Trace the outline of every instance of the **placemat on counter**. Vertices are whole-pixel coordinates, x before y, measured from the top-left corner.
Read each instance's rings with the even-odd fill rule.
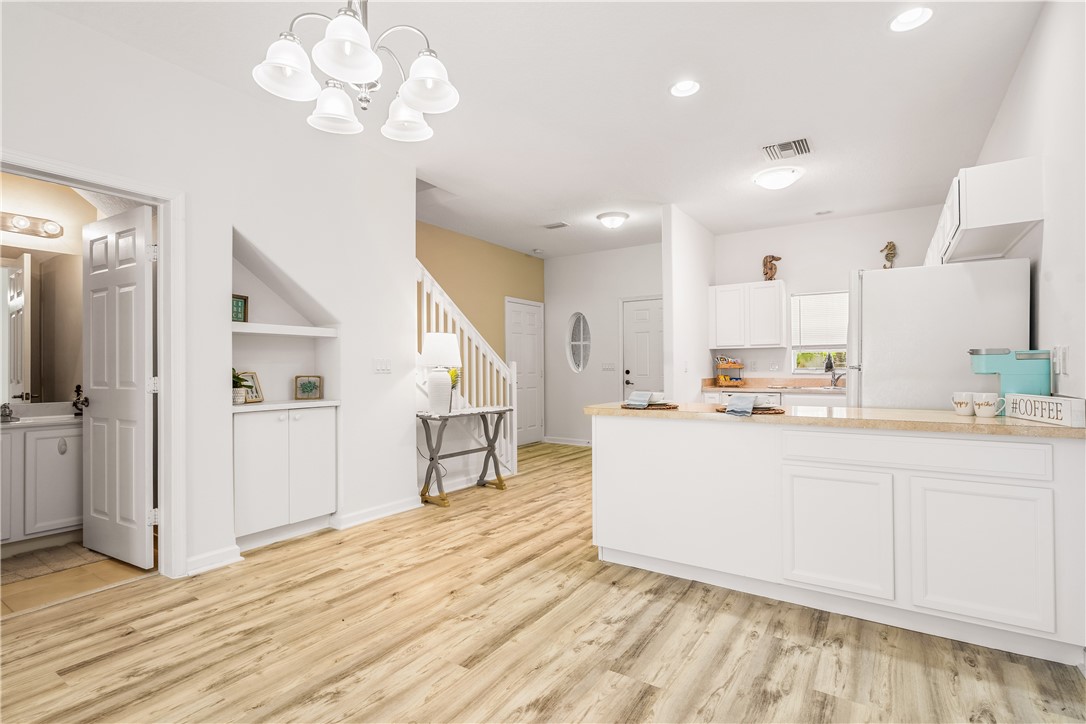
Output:
[[[633,410],[674,410],[679,408],[678,404],[668,403],[657,403],[653,404],[650,404],[646,407],[634,407],[623,404],[621,405],[622,409]]]
[[[767,415],[784,414],[785,410],[781,408],[772,407],[774,408],[756,408],[752,410],[752,415]],[[715,408],[717,412],[724,413],[727,411],[727,406],[719,406]]]

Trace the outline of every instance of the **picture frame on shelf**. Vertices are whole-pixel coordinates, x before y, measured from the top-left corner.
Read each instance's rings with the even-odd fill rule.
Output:
[[[258,377],[255,372],[249,371],[239,373],[239,376],[246,380],[253,387],[245,389],[245,404],[264,402],[264,398]]]
[[[295,376],[294,391],[294,400],[318,400],[323,399],[323,385],[321,376],[313,375],[301,375]]]
[[[249,297],[245,295],[232,294],[232,322],[249,322]]]

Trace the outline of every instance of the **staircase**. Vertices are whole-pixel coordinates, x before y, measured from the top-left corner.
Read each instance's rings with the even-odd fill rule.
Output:
[[[461,398],[465,407],[512,406],[514,411],[506,416],[496,447],[499,461],[509,474],[517,474],[517,432],[516,365],[508,365],[486,341],[422,264],[418,262],[417,288],[418,300],[418,349],[421,350],[423,336],[429,332],[455,333],[460,342],[462,362],[461,377],[453,395]],[[480,444],[484,444],[480,433],[476,433]]]

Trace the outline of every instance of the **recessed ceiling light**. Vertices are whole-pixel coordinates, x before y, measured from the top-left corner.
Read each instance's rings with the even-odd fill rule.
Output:
[[[827,215],[833,213],[833,211],[831,210],[823,210],[821,211],[815,212],[815,215]]]
[[[904,32],[913,30],[928,22],[934,13],[930,8],[924,7],[917,7],[901,13],[890,23],[890,29],[895,32]]]
[[[629,218],[629,214],[622,212],[607,212],[599,214],[596,218],[605,226],[610,229],[616,229],[623,225],[625,221]]]
[[[670,93],[676,97],[686,97],[697,93],[700,88],[700,84],[693,80],[683,80],[674,84],[670,89]]]
[[[543,253],[544,251],[545,250],[538,248],[536,248],[532,250],[533,254],[539,255]]]
[[[763,188],[771,190],[779,190],[787,187],[791,185],[806,173],[802,167],[777,167],[764,170],[755,175],[753,179],[754,183]]]

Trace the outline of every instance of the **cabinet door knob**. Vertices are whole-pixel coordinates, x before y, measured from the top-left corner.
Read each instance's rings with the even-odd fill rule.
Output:
[[[285,414],[283,414],[278,416],[278,420],[280,421],[284,421],[287,419],[287,415]]]
[[[293,416],[293,420],[297,421],[301,420],[301,414],[296,414]]]
[[[66,439],[62,437],[58,441],[57,445],[58,453],[61,455],[65,455],[68,449],[68,445]]]

